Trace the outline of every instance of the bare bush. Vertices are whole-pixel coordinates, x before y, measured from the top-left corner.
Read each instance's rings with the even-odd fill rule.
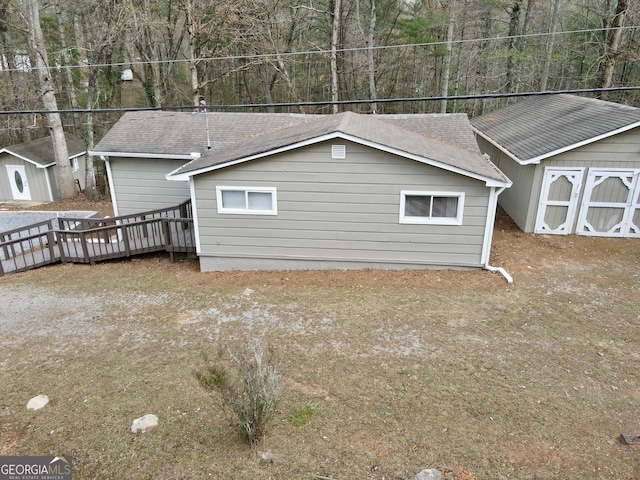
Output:
[[[205,355],[205,367],[194,373],[201,386],[209,391],[218,393],[225,407],[229,412],[232,424],[239,430],[251,445],[255,444],[265,435],[269,423],[273,416],[280,393],[280,384],[276,358],[272,349],[264,349],[259,343],[249,348],[243,348],[236,352],[227,349],[225,353],[220,351],[215,362],[210,362]]]

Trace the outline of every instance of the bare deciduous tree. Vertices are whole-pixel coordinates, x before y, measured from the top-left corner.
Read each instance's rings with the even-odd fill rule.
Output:
[[[45,109],[49,112],[46,116],[49,127],[57,169],[58,185],[59,194],[62,199],[71,199],[78,195],[72,172],[64,130],[55,95],[56,88],[52,80],[44,38],[40,24],[39,6],[36,0],[22,0],[22,5],[28,25],[29,35],[29,41],[38,74],[40,89],[40,93]]]
[[[609,88],[612,82],[616,60],[619,52],[622,29],[628,8],[627,0],[618,0],[617,3],[614,16],[610,26],[610,30],[607,30],[604,57],[602,61],[599,65],[599,72],[597,88]],[[607,97],[607,92],[601,92],[598,97],[603,99]]]

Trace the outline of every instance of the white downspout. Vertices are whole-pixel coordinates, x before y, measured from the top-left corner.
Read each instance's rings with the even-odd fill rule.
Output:
[[[482,260],[483,264],[483,268],[491,272],[498,273],[510,284],[513,284],[513,279],[509,273],[504,268],[492,266],[489,263],[496,212],[497,212],[497,202],[498,196],[508,187],[503,187],[496,191],[495,187],[493,187],[490,194],[484,244],[483,247],[483,255]]]
[[[196,198],[195,183],[195,179],[193,175],[189,179],[190,194],[192,205],[192,215],[194,227],[194,233],[196,245],[196,254],[200,257],[201,251],[198,216]]]

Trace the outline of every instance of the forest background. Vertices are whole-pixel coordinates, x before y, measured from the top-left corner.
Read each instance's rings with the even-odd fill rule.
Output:
[[[52,135],[61,180],[69,174],[63,131],[84,138],[89,150],[127,108],[172,108],[185,110],[203,104],[210,110],[312,113],[335,113],[344,109],[365,113],[407,113],[462,112],[474,117],[534,92],[589,90],[591,95],[640,107],[640,33],[640,0],[138,0],[0,0],[0,147]],[[87,195],[94,196],[93,178],[88,178]],[[63,198],[74,194],[60,189]]]

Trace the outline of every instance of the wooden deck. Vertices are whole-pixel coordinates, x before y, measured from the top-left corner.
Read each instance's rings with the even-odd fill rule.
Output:
[[[59,229],[54,229],[52,220],[43,222],[0,234],[0,275],[24,271],[50,264],[60,262],[96,264],[96,262],[160,251],[169,252],[172,263],[176,252],[195,252],[194,228],[190,200],[176,207],[146,212],[134,215],[97,219],[58,217]]]

